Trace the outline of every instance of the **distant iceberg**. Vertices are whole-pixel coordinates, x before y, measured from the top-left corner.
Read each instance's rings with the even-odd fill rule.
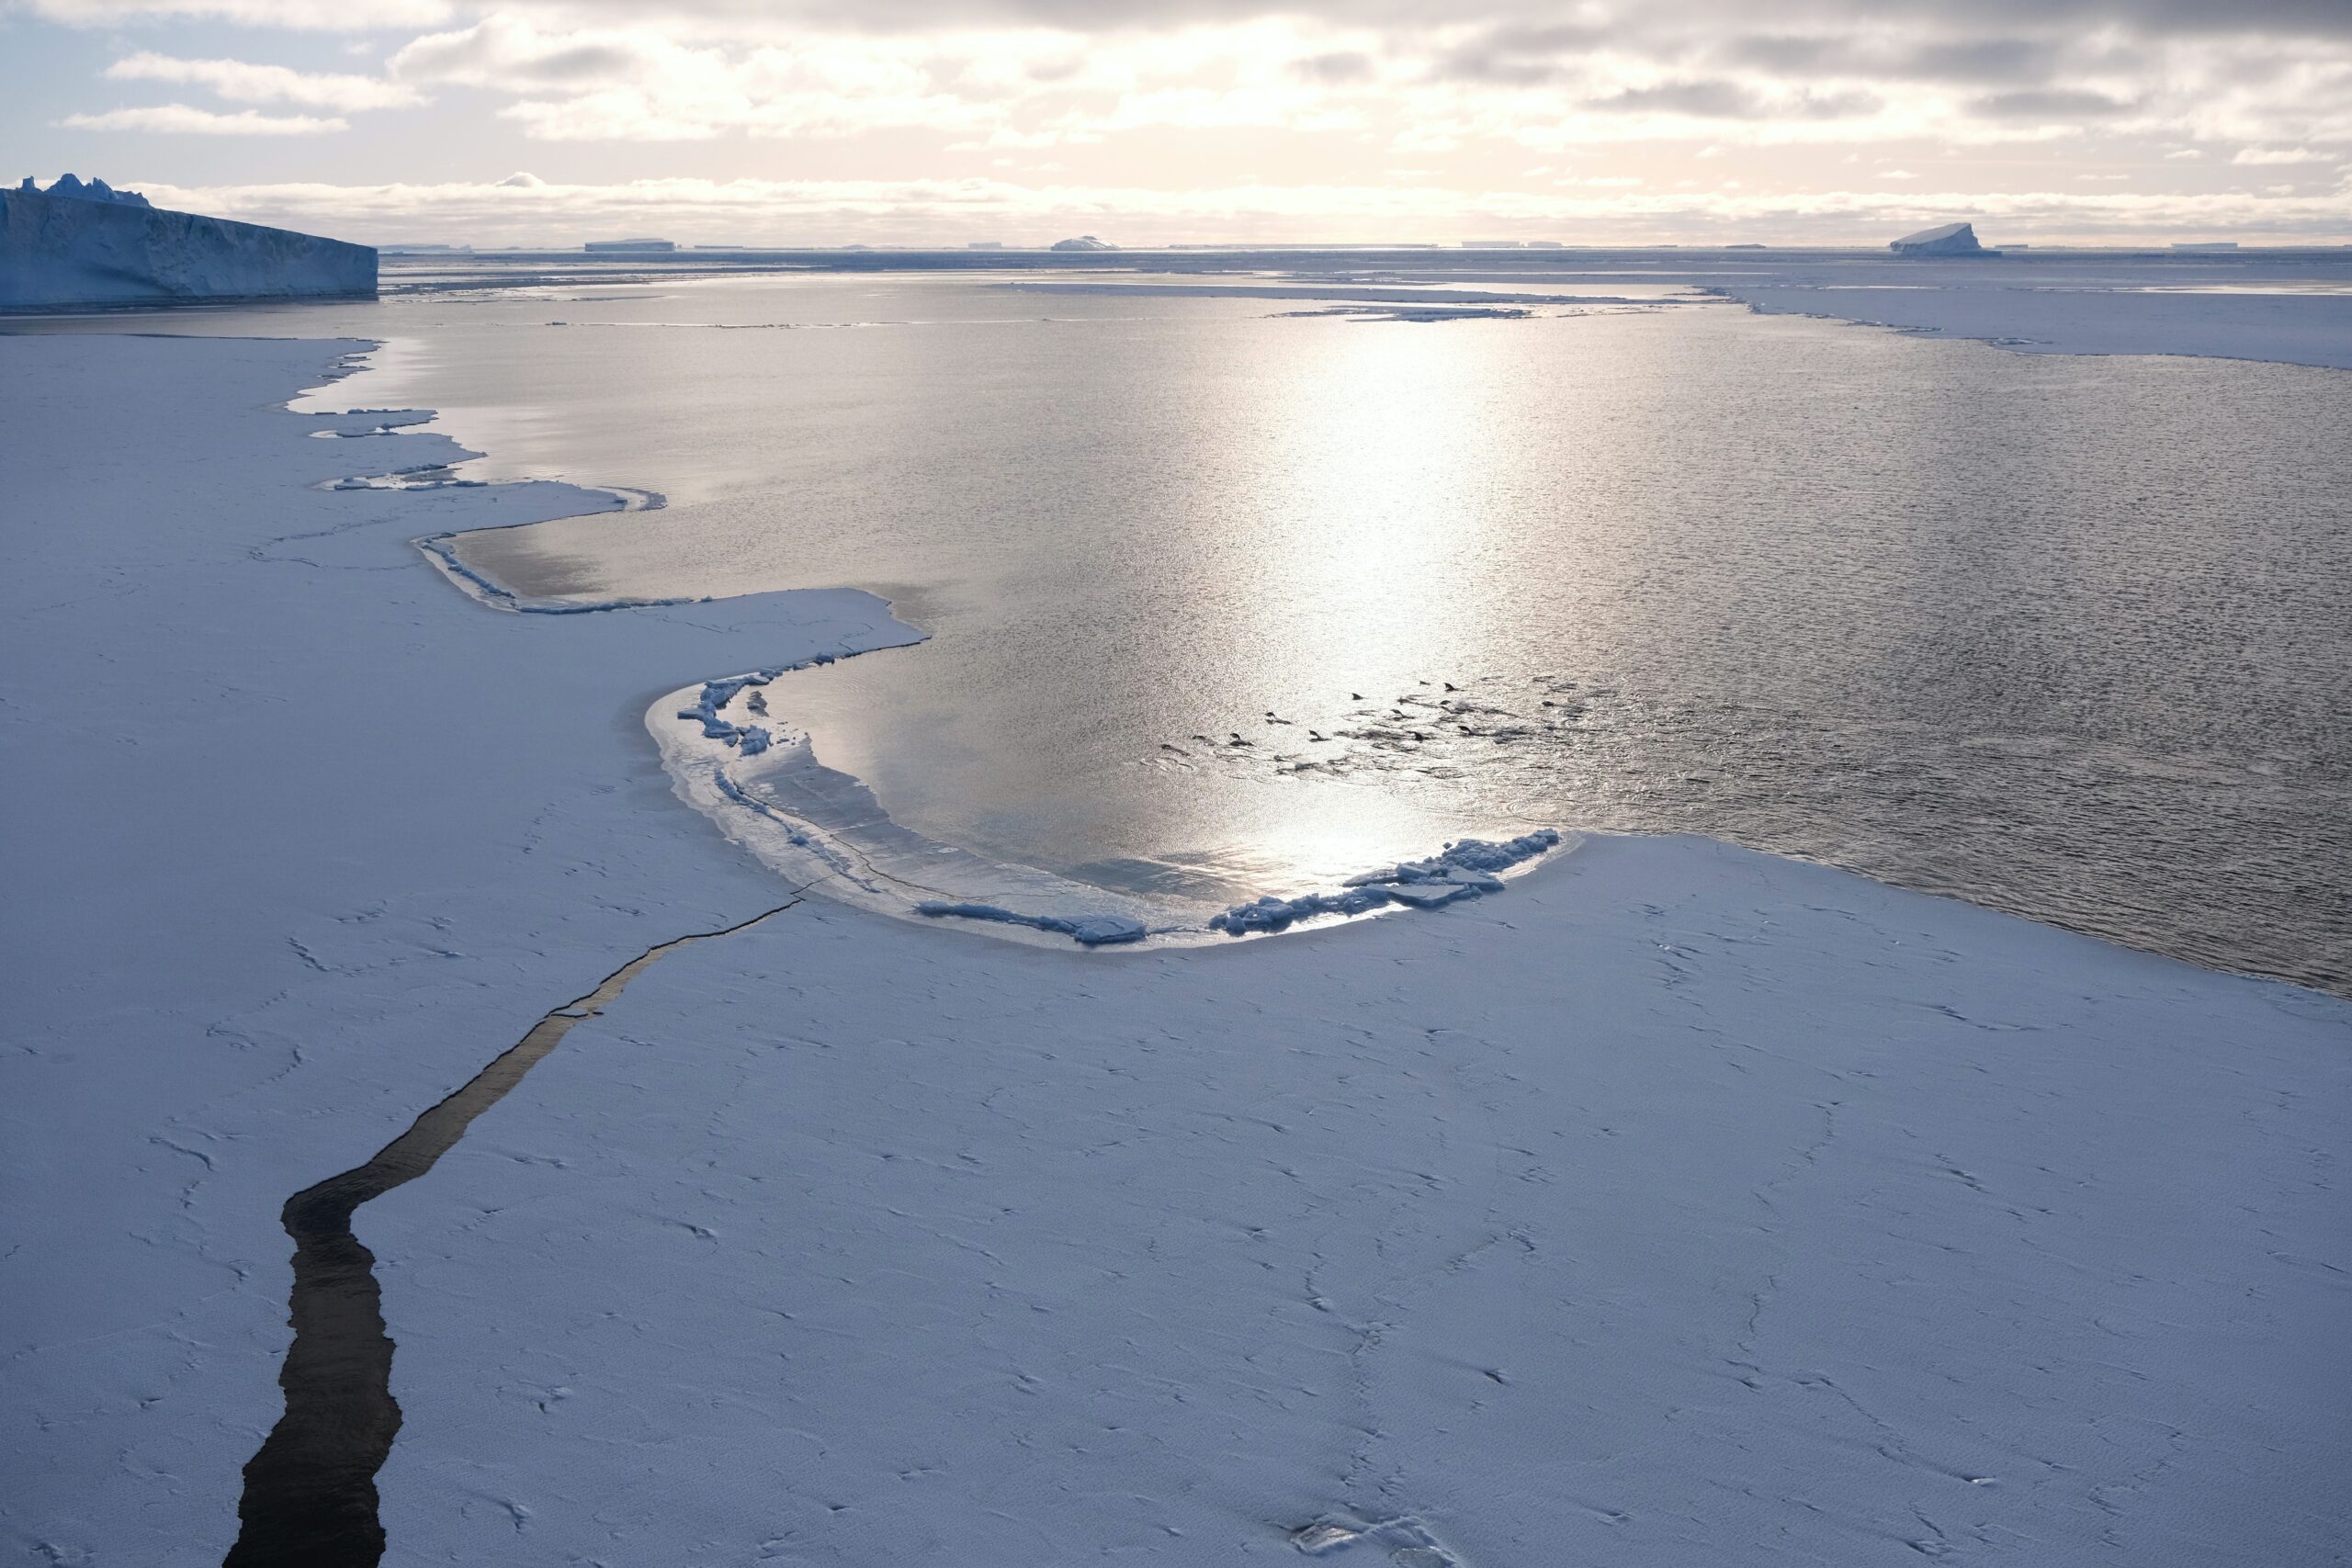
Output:
[[[1891,242],[1890,249],[1897,254],[1916,256],[1951,256],[1955,255],[1996,256],[2001,253],[1983,247],[1974,232],[1971,222],[1962,221],[1924,230]]]
[[[1119,249],[1114,244],[1090,234],[1054,242],[1050,249],[1057,252],[1105,252]]]
[[[0,189],[0,312],[97,306],[130,306],[262,299],[373,297],[377,291],[378,258],[375,249],[311,235],[154,208],[139,193],[113,190],[103,180],[81,181],[69,173],[43,191],[29,178],[14,190]]]

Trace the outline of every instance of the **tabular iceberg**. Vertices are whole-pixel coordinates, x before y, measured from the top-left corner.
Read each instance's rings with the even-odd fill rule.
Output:
[[[1936,256],[1951,255],[1996,256],[2000,252],[1984,248],[1974,234],[1972,223],[1963,221],[1924,230],[1891,242],[1889,248],[1897,254]]]
[[[0,189],[0,311],[260,299],[372,297],[377,291],[378,260],[375,249],[311,235],[154,208],[137,193],[115,191],[98,180],[85,185],[68,174],[43,192],[29,179],[15,190]]]

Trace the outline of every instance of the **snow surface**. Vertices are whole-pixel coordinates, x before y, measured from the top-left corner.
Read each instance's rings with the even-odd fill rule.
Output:
[[[1326,1560],[1403,1567],[1724,1562],[2321,1564],[2352,1550],[2338,1496],[2352,1404],[2352,1232],[2336,1182],[2352,1129],[2352,1006],[2282,985],[2219,976],[1850,876],[1691,840],[1594,839],[1493,899],[1227,947],[1094,953],[1029,947],[820,901],[662,960],[481,1120],[432,1174],[358,1213],[382,1279],[405,1425],[381,1479],[392,1562],[978,1564]],[[14,484],[0,694],[16,727],[5,789],[11,987],[0,1272],[0,1528],[20,1557],[61,1562],[217,1563],[234,1531],[239,1470],[276,1416],[289,1246],[276,1223],[285,1195],[367,1155],[561,1001],[653,943],[780,903],[779,881],[674,801],[642,721],[654,693],[912,639],[869,595],[836,590],[560,617],[493,614],[419,565],[412,538],[613,502],[561,485],[329,490],[339,475],[458,456],[383,410],[311,419],[270,409],[350,344],[0,336],[0,442]]]
[[[1399,269],[1385,281],[1369,281],[1360,265],[1322,276],[1295,272],[1280,282],[1236,283],[1225,277],[1037,278],[1001,283],[1003,288],[1043,293],[1283,299],[1390,307],[1393,319],[1451,319],[1470,305],[1639,310],[1679,308],[1726,297],[1764,313],[1795,313],[1980,341],[2021,353],[2181,355],[2352,369],[2352,249],[2329,252],[2244,251],[2225,256],[2157,256],[2058,250],[1866,255],[1793,252],[1714,254],[1631,252],[1592,257],[1593,270],[1466,272],[1433,267]],[[1643,292],[1628,290],[1626,273],[1637,274]]]
[[[1312,1530],[1384,1529],[1327,1549],[1340,1562],[1672,1564],[1716,1562],[2320,1564],[2351,1546],[2336,1498],[2352,1349],[2344,1340],[2346,1009],[2288,988],[2214,976],[1997,916],[1697,840],[1599,840],[1517,884],[1510,898],[1227,948],[1096,957],[940,937],[816,902],[650,972],[366,1234],[401,1262],[387,1292],[410,1425],[384,1476],[401,1561],[886,1564],[1289,1562]]]
[[[729,922],[780,902],[778,883],[676,805],[638,720],[648,693],[718,671],[912,641],[869,594],[832,591],[564,618],[490,614],[419,565],[413,536],[615,506],[616,498],[559,485],[327,491],[338,475],[461,455],[429,432],[306,440],[312,429],[365,432],[401,414],[304,419],[272,408],[360,344],[105,336],[0,336],[0,460],[10,479],[0,694],[14,735],[0,778],[10,1052],[0,1102],[6,1234],[0,1241],[0,1554],[98,1563],[218,1563],[235,1530],[240,1470],[277,1415],[290,1247],[276,1216],[288,1192],[364,1158],[557,1003],[659,940]]]
[[[0,189],[0,312],[67,308],[266,299],[372,296],[377,290],[377,254],[372,248],[297,232],[153,208],[143,200],[96,197],[90,188],[61,189],[62,179],[50,191]]]
[[[2341,369],[2352,368],[2352,251],[2332,258],[2276,259],[2249,252],[2243,261],[2206,258],[2139,267],[2094,256],[2039,254],[1892,257],[1862,263],[1774,258],[1747,276],[1707,279],[1705,287],[1763,313],[1802,314],[1936,335],[1979,340],[2013,352],[2090,355],[2167,355],[2242,359]]]

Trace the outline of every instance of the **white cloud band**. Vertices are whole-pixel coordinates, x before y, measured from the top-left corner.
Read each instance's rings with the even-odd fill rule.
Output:
[[[248,103],[283,103],[345,112],[413,106],[424,102],[424,95],[413,86],[368,76],[331,73],[306,73],[278,65],[252,63],[228,59],[182,59],[144,51],[116,60],[104,73],[106,79],[119,81],[156,81],[201,86],[228,100]]]
[[[347,121],[336,117],[272,116],[250,110],[224,114],[175,103],[65,116],[58,124],[66,129],[107,131],[139,131],[173,135],[240,136],[291,136],[338,132],[347,130]]]

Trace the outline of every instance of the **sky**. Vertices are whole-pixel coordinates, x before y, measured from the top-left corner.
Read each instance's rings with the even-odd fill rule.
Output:
[[[1036,243],[1086,231],[1125,245],[1201,243],[1875,243],[1930,222],[1970,218],[1987,243],[2352,243],[2352,0],[1608,0],[1556,6],[1506,0],[0,0],[0,144],[16,154],[8,180],[73,172],[142,190],[161,205],[306,229],[367,243],[563,243],[647,234],[707,244]]]

